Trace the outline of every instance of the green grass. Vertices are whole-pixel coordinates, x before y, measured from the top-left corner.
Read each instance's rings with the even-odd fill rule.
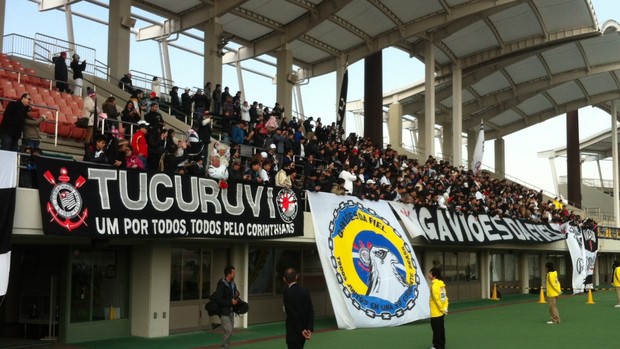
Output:
[[[558,300],[558,306],[562,321],[561,325],[549,325],[545,323],[549,318],[547,304],[538,304],[539,295],[525,295],[505,296],[500,301],[483,300],[455,302],[450,305],[450,313],[446,319],[447,348],[472,349],[500,348],[505,349],[539,348],[550,349],[590,348],[605,349],[619,348],[620,337],[617,333],[617,327],[620,322],[620,308],[613,308],[616,303],[615,291],[593,292],[596,304],[588,306],[586,295],[565,295]],[[393,328],[338,330],[334,319],[319,319],[311,341],[307,342],[306,348],[392,348],[425,349],[430,348],[432,334],[428,320]],[[135,349],[146,348],[169,349],[218,348],[222,332],[216,331],[199,332],[154,339],[134,338],[82,343],[77,346],[89,349]],[[269,349],[286,348],[284,337],[284,323],[255,325],[243,330],[235,330],[233,337],[233,348]]]

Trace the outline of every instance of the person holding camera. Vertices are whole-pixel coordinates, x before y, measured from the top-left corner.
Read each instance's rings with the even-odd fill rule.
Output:
[[[219,315],[222,327],[224,330],[222,348],[226,348],[230,347],[230,339],[232,336],[234,321],[234,314],[233,307],[239,303],[239,292],[234,282],[236,272],[234,266],[229,265],[224,268],[224,278],[218,281],[216,289],[215,299],[211,300],[218,304],[219,308]]]

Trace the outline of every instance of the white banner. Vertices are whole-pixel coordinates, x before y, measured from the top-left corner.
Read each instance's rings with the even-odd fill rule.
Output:
[[[402,231],[387,202],[362,201],[354,197],[346,197],[325,193],[307,193],[312,215],[316,241],[331,300],[339,328],[350,329],[365,327],[380,327],[395,326],[430,317],[428,283],[406,236]]]
[[[476,144],[474,149],[472,162],[470,167],[475,175],[479,172],[483,158],[485,137],[484,130],[484,126],[482,120],[481,121],[479,132],[477,137]]]
[[[564,223],[561,227],[562,231],[566,234],[566,241],[570,253],[573,266],[573,270],[572,283],[573,293],[581,293],[593,288],[593,282],[592,278],[598,249],[598,243],[596,231],[589,228],[583,229],[579,226],[568,223]]]

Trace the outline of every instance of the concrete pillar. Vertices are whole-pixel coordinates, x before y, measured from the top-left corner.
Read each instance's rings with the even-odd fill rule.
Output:
[[[292,108],[292,93],[293,83],[289,82],[288,76],[292,71],[293,56],[292,51],[288,50],[288,45],[283,45],[277,53],[277,79],[276,94],[277,102],[285,109],[285,115],[289,121],[292,116],[291,112]]]
[[[521,288],[521,294],[525,294],[529,293],[529,276],[528,259],[528,255],[525,251],[518,254],[519,278],[519,285]]]
[[[170,287],[171,263],[171,251],[169,243],[156,241],[148,244],[135,246],[133,250],[131,300],[131,335],[145,338],[164,337],[169,335]]]
[[[612,106],[611,125],[612,168],[613,170],[612,175],[613,189],[613,198],[620,198],[620,183],[618,173],[618,138],[617,115],[618,111],[617,104],[617,100],[613,100],[611,103]],[[615,220],[615,226],[618,227],[620,226],[620,199],[614,199],[613,202],[613,209]]]
[[[579,144],[579,139],[578,110],[568,111],[566,115],[567,129],[567,191],[569,204],[579,207],[581,207],[581,164]]]
[[[426,124],[426,120],[424,116],[418,116],[417,119],[418,126],[417,133],[418,138],[417,147],[417,151],[421,160],[426,161],[426,159],[425,155],[427,154],[425,146],[426,136],[425,132],[424,132]]]
[[[453,115],[451,133],[452,138],[451,149],[444,145],[444,151],[450,151],[450,155],[452,156],[452,164],[457,167],[463,165],[462,160],[463,159],[462,152],[462,141],[461,143],[462,135],[462,70],[459,62],[457,62],[453,68],[452,91],[452,97],[453,105],[452,109]],[[444,131],[444,137],[449,132]]]
[[[481,299],[486,299],[490,298],[491,287],[490,282],[491,279],[490,274],[490,255],[488,250],[480,250],[480,271],[481,293]]]
[[[434,48],[432,39],[427,42],[424,50],[425,66],[425,111],[424,115],[425,121],[425,126],[422,132],[425,134],[424,147],[425,159],[429,156],[435,156],[435,149],[434,145],[435,141],[434,133],[435,129],[435,92],[434,88],[435,82],[435,71]]]
[[[452,123],[446,123],[442,125],[443,132],[442,133],[442,146],[444,154],[443,155],[444,160],[450,161],[453,166],[461,166],[457,165],[457,161],[453,154],[453,144],[454,142],[452,128],[454,124]]]
[[[505,172],[505,142],[501,136],[495,140],[494,144],[495,148],[495,173],[505,179],[506,170]]]
[[[108,43],[108,64],[110,76],[114,79],[119,79],[130,70],[130,28],[121,25],[122,19],[131,17],[131,0],[117,0],[110,1],[109,8]]]
[[[365,57],[364,64],[365,73],[364,78],[364,136],[370,138],[376,144],[383,145],[383,128],[382,83],[382,52],[380,51],[369,55]]]
[[[248,242],[243,244],[234,244],[231,253],[231,263],[236,269],[236,273],[235,282],[240,293],[240,298],[246,301],[249,297],[248,292],[248,286],[249,248]],[[235,317],[234,327],[247,328],[248,324],[247,314]]]
[[[389,141],[393,149],[400,153],[405,152],[402,148],[402,121],[403,109],[401,104],[395,98],[393,102],[389,107],[388,112],[388,123]]]
[[[204,83],[211,82],[214,89],[216,84],[222,84],[222,59],[221,52],[217,46],[219,42],[223,31],[222,26],[219,22],[219,18],[216,17],[204,24],[203,28],[205,33],[204,44],[204,55],[205,59],[204,64]]]

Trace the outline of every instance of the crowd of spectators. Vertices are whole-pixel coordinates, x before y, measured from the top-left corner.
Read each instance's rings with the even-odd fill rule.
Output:
[[[529,189],[506,179],[499,179],[484,171],[476,175],[462,167],[455,167],[450,162],[429,157],[421,161],[400,154],[389,146],[375,145],[371,140],[351,134],[345,139],[334,123],[327,125],[310,117],[302,121],[287,115],[285,108],[277,103],[270,109],[257,102],[250,104],[242,98],[242,92],[230,95],[228,86],[222,92],[219,83],[211,92],[211,83],[206,83],[204,91],[197,91],[191,98],[192,123],[184,137],[178,137],[173,129],[168,129],[160,112],[157,94],[152,92],[147,99],[140,89],[131,89],[132,95],[121,112],[117,111],[114,97],[108,98],[103,107],[108,119],[96,125],[93,139],[85,145],[84,161],[124,168],[159,171],[175,174],[209,177],[219,181],[222,187],[227,187],[229,182],[247,182],[312,191],[330,192],[339,195],[352,195],[364,200],[393,200],[416,205],[432,206],[465,214],[477,215],[485,213],[494,216],[525,219],[534,222],[561,222],[578,219],[559,199],[545,201],[542,192]],[[25,93],[20,102],[10,104],[25,109],[14,118],[7,118],[0,127],[4,145],[11,144],[12,151],[17,143],[8,141],[22,136],[4,130],[12,119],[29,128],[28,112],[29,96]],[[214,129],[214,117],[221,126],[221,140],[214,143],[211,152],[208,151]],[[25,132],[26,136],[22,142],[29,150],[38,148],[38,144],[31,143],[39,137]],[[251,147],[253,156],[241,157],[241,147]],[[123,127],[118,118],[135,132],[117,132]],[[178,90],[175,86],[170,95]]]

